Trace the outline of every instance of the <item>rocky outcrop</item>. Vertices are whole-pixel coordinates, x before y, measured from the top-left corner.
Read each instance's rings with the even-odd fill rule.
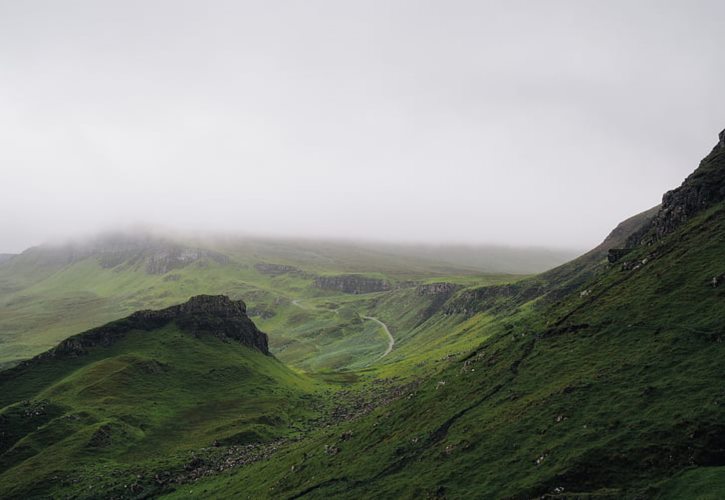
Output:
[[[650,244],[669,234],[696,215],[714,205],[725,200],[725,130],[719,134],[719,142],[712,151],[692,174],[688,176],[680,187],[665,193],[659,212],[646,227],[628,239],[626,247],[630,248],[643,244]]]
[[[471,315],[481,312],[509,312],[529,301],[537,298],[536,307],[541,307],[561,299],[576,291],[596,274],[603,265],[602,260],[617,261],[631,250],[622,248],[630,237],[649,225],[660,209],[659,205],[625,220],[616,226],[600,245],[572,261],[534,277],[524,279],[515,283],[466,289],[453,296],[442,310],[447,314],[460,314]]]
[[[608,250],[608,263],[614,263],[618,261],[633,250],[630,248],[613,248]]]
[[[545,293],[546,289],[545,283],[539,283],[532,280],[526,280],[517,283],[487,286],[463,290],[449,301],[445,306],[443,310],[445,314],[463,314],[469,316],[481,312],[499,312],[516,307]]]
[[[302,275],[303,273],[300,269],[294,266],[260,262],[254,265],[255,269],[262,274],[276,276],[285,274],[289,274]]]
[[[361,294],[391,290],[390,284],[386,281],[381,279],[367,277],[362,275],[339,275],[337,276],[322,276],[315,278],[313,285],[317,288],[336,291],[353,294]]]
[[[145,269],[148,274],[165,274],[170,271],[184,267],[192,263],[205,260],[210,260],[222,265],[228,264],[228,257],[220,253],[207,250],[182,247],[183,246],[169,246],[169,247],[157,249],[145,255]]]
[[[144,310],[136,312],[127,317],[70,337],[54,348],[30,360],[20,364],[17,368],[49,358],[75,357],[84,355],[93,347],[108,347],[120,340],[129,332],[134,330],[149,331],[160,328],[173,321],[182,330],[196,336],[212,335],[225,340],[238,342],[269,355],[267,335],[259,330],[246,313],[246,304],[240,300],[234,301],[223,295],[213,296],[201,295],[193,297],[185,303],[158,310]]]
[[[457,290],[459,286],[455,284],[446,282],[436,282],[438,283],[433,283],[418,285],[416,288],[416,294],[421,296],[450,295]]]

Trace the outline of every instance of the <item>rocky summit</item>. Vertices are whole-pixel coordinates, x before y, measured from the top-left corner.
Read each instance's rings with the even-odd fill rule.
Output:
[[[246,304],[241,300],[233,300],[223,295],[201,295],[190,298],[187,302],[159,310],[144,310],[136,312],[127,317],[70,337],[54,348],[19,365],[22,367],[50,357],[71,357],[83,355],[91,348],[98,346],[108,347],[124,337],[128,332],[136,330],[148,331],[159,329],[173,321],[183,331],[197,336],[212,335],[225,340],[235,341],[260,351],[265,354],[269,354],[267,335],[259,330],[246,313]]]
[[[684,181],[681,186],[664,194],[661,207],[657,215],[640,231],[634,234],[627,242],[627,247],[634,247],[641,243],[650,244],[672,232],[695,215],[725,200],[725,129],[719,134],[718,142],[709,155],[702,160],[698,168],[689,176]]]

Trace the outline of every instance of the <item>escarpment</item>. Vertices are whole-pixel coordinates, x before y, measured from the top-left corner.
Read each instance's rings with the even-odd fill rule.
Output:
[[[359,294],[386,291],[391,289],[390,284],[385,280],[358,275],[321,276],[314,279],[314,287],[326,290],[333,290],[353,294]]]
[[[132,331],[153,331],[173,322],[183,331],[196,336],[211,335],[224,340],[237,342],[269,355],[267,335],[259,330],[247,315],[245,302],[238,300],[233,300],[223,295],[200,295],[191,298],[187,302],[159,310],[144,310],[136,312],[127,317],[67,338],[54,348],[18,365],[14,370],[35,364],[45,359],[82,356],[95,347],[109,347]]]
[[[651,244],[674,231],[683,224],[701,212],[725,200],[725,129],[719,135],[719,141],[708,156],[703,159],[697,169],[685,179],[681,186],[664,194],[660,210],[647,226],[630,237],[626,243],[626,248],[632,248],[642,244]]]

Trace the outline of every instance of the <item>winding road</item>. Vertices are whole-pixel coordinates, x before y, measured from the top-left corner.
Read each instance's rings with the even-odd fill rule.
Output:
[[[381,327],[388,338],[388,346],[386,350],[378,359],[381,359],[389,354],[392,350],[396,341],[390,332],[387,325],[376,317],[361,315],[362,318],[368,320],[372,321],[376,323]],[[302,305],[300,299],[295,299],[291,301],[292,305],[304,310],[309,310],[308,308]],[[338,314],[338,310],[334,310],[335,313]]]

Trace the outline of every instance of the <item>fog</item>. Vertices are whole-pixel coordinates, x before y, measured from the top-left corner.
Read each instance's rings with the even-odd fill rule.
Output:
[[[67,1],[0,0],[0,252],[15,252],[45,240],[140,224],[192,230],[298,237],[352,238],[400,242],[530,245],[585,248],[595,245],[620,221],[659,202],[664,191],[677,186],[714,144],[725,123],[724,1],[356,1]]]

